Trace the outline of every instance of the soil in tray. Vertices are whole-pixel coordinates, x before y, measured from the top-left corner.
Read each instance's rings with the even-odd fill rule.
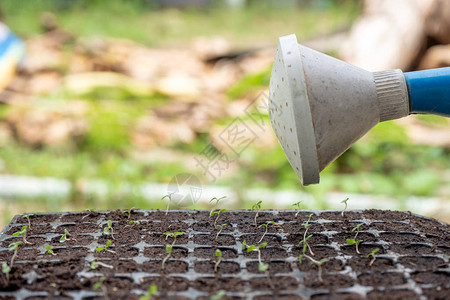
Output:
[[[83,290],[92,299],[136,299],[145,294],[150,284],[158,285],[157,299],[208,299],[223,289],[228,293],[223,299],[269,299],[361,299],[365,296],[344,290],[355,285],[367,287],[367,299],[419,299],[423,294],[433,299],[450,299],[449,259],[445,256],[449,251],[449,226],[430,219],[421,218],[407,213],[371,210],[360,212],[345,212],[344,217],[338,212],[314,212],[307,233],[313,235],[307,240],[317,260],[329,258],[321,267],[322,281],[319,276],[319,268],[304,257],[301,264],[297,259],[303,248],[297,244],[304,238],[304,223],[311,212],[302,212],[295,217],[295,211],[276,212],[264,211],[258,215],[257,224],[273,221],[263,239],[265,228],[253,225],[256,212],[222,212],[217,224],[229,223],[219,235],[208,212],[158,211],[133,211],[130,216],[123,211],[35,215],[30,218],[32,228],[26,238],[34,244],[20,247],[7,284],[4,273],[0,278],[0,299],[16,298],[14,292],[24,288],[31,292],[29,300],[44,294],[44,298],[70,299],[72,294]],[[4,230],[0,244],[0,262],[9,263],[13,254],[7,247],[22,238],[10,236],[28,222],[19,217]],[[267,246],[260,249],[262,262],[268,264],[268,272],[260,272],[257,251],[246,252],[241,246],[244,239],[248,245],[268,242]],[[363,241],[359,246],[360,254],[356,253],[356,248],[346,244],[346,239],[355,237],[351,230],[361,222],[365,223],[357,237]],[[113,222],[113,234],[103,234],[108,219]],[[66,228],[70,232],[69,240],[63,243],[58,241]],[[374,263],[369,266],[371,260],[365,256],[378,247]],[[217,249],[222,250],[222,260],[215,271]],[[172,245],[174,249],[162,268],[163,261],[167,256],[166,245]],[[163,232],[185,232],[174,240]],[[97,247],[106,245],[109,239],[111,243],[107,250],[95,251]],[[48,245],[53,246],[54,255],[48,254],[43,248]],[[404,288],[413,282],[418,288],[413,290]],[[104,279],[101,289],[94,290],[94,286]],[[96,268],[90,268],[93,260],[100,263]],[[129,219],[140,222],[130,227]]]

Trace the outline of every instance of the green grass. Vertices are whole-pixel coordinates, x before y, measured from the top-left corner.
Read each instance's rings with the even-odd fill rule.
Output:
[[[29,37],[42,32],[39,22],[43,11],[48,11],[54,13],[61,27],[68,30],[78,36],[88,37],[93,36],[104,36],[130,39],[148,45],[173,45],[184,46],[198,36],[212,36],[219,35],[227,38],[237,45],[249,46],[256,45],[273,44],[279,36],[292,33],[297,33],[299,39],[303,40],[348,26],[357,16],[359,12],[358,2],[348,1],[332,6],[326,10],[282,8],[259,4],[243,10],[234,10],[221,7],[203,10],[193,10],[181,11],[173,9],[156,10],[140,1],[131,1],[107,0],[100,1],[90,0],[66,1],[44,0],[23,1],[11,0],[2,0],[0,4],[6,23],[21,36]]]

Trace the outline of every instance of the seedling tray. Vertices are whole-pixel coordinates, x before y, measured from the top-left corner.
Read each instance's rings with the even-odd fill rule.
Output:
[[[0,299],[137,299],[146,294],[149,286],[154,283],[158,288],[155,299],[208,299],[224,290],[226,299],[450,299],[450,244],[449,225],[438,221],[409,213],[377,210],[346,211],[343,218],[340,211],[302,211],[296,216],[297,211],[261,211],[257,218],[258,225],[272,221],[262,242],[267,242],[267,246],[260,249],[262,261],[270,266],[266,272],[258,270],[258,252],[242,250],[242,242],[258,245],[266,227],[254,225],[255,211],[227,211],[220,214],[216,224],[227,224],[216,240],[218,229],[214,227],[214,218],[206,211],[183,211],[135,210],[130,214],[117,211],[35,214],[31,217],[26,240],[34,244],[20,245],[7,283],[5,274],[1,274]],[[0,236],[0,261],[9,263],[13,254],[7,246],[23,238],[11,235],[29,222],[19,215],[14,217],[10,224],[5,227]],[[298,259],[303,247],[298,245],[305,231],[303,224],[312,213],[308,233],[313,235],[308,241],[317,259],[329,258],[321,267],[321,280],[317,267],[304,258],[301,264]],[[166,255],[165,246],[173,241],[164,232],[184,232],[175,242],[171,256],[162,271],[162,262]],[[354,237],[353,227],[361,223],[358,239],[362,240],[357,254],[354,246],[348,245],[346,240]],[[216,248],[222,251],[222,261],[214,273]],[[379,248],[374,263],[369,267],[370,259],[365,256],[375,248]],[[113,242],[108,249],[116,252],[96,251],[97,247],[104,246],[109,239]],[[104,233],[108,219],[112,221],[113,237]],[[109,265],[112,269],[101,265],[94,269],[89,268],[93,261]],[[69,240],[59,243],[65,229],[69,231]],[[45,248],[50,244],[55,255],[47,254]],[[133,226],[129,224],[130,219],[140,223]]]

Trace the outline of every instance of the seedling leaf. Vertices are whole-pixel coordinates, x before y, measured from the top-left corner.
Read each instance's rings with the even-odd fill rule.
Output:
[[[259,263],[258,267],[259,271],[264,272],[268,269],[269,265],[261,262],[262,263]]]
[[[10,273],[11,269],[6,262],[3,262],[2,265],[2,273],[6,274]]]

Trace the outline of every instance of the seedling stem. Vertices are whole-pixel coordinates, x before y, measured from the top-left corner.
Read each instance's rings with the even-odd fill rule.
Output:
[[[99,252],[104,251],[110,252],[111,253],[115,253],[115,251],[109,249],[107,249],[111,246],[112,242],[111,240],[108,240],[105,245],[106,246],[101,246],[96,248],[95,251]]]
[[[345,199],[340,202],[345,204],[345,206],[341,213],[342,217],[344,217],[344,213],[347,208],[347,201],[350,199],[348,198]]]
[[[212,209],[211,208],[210,214],[211,216],[211,214],[214,210],[216,206],[217,206],[219,202],[226,198],[226,196],[222,196],[224,197],[216,198],[218,197],[214,197],[208,202],[210,203],[214,201],[215,201],[215,202]]]
[[[113,230],[112,226],[113,224],[111,220],[107,220],[107,225],[103,230],[103,231],[105,235],[111,235],[112,239],[115,239],[113,234]]]
[[[30,217],[34,215],[35,214],[26,214],[22,216],[22,218],[26,218],[28,222],[28,226],[30,230],[31,228],[31,226]]]
[[[170,204],[172,201],[172,195],[176,192],[171,192],[173,193],[170,193],[161,198],[161,200],[164,200],[166,198],[168,199],[167,208],[166,207],[166,212],[165,214],[167,215],[169,210]]]
[[[297,207],[297,211],[295,215],[295,217],[297,217],[301,210],[300,208],[300,204],[304,201],[300,201],[295,203],[292,205]]]
[[[25,226],[22,226],[21,230],[17,232],[13,233],[13,236],[22,236],[23,240],[24,243],[27,244],[33,244],[29,242],[26,239],[28,225],[23,225]]]
[[[128,215],[128,219],[130,219],[131,215],[131,214],[135,208],[136,207],[131,207],[130,209],[122,211],[122,214],[127,213]]]
[[[307,236],[307,233],[311,225],[309,223],[311,218],[313,214],[311,214],[308,216],[308,220],[302,224],[303,228],[304,226],[305,228],[304,236],[302,241],[300,241],[298,245],[303,244],[303,255],[305,254],[306,250],[307,247],[309,251],[312,256],[314,256],[314,254],[308,242],[307,241],[313,236],[311,235]]]
[[[66,236],[70,235],[69,231],[66,229],[64,229],[64,233],[60,238],[60,243],[64,243],[65,241],[69,241],[70,239]]]
[[[373,266],[372,265],[376,259],[375,253],[379,251],[380,249],[378,248],[376,248],[372,250],[371,253],[370,253],[365,257],[369,258],[372,257],[372,259],[369,264],[369,266]]]
[[[255,218],[254,216],[254,221],[255,227],[259,226],[257,224],[257,218],[261,209],[261,205],[262,201],[259,201],[257,202],[253,205],[251,210],[254,211],[256,211]]]
[[[9,247],[9,251],[14,251],[14,253],[11,259],[10,263],[10,267],[12,270],[14,262],[14,261],[17,255],[18,250],[19,246],[23,244],[23,242],[21,241],[17,241],[19,242],[12,243],[7,247]]]
[[[261,243],[263,240],[268,231],[268,227],[270,224],[274,224],[274,222],[273,221],[269,221],[269,222],[259,225],[258,228],[263,227],[265,227],[265,231],[262,236],[260,240],[256,243]]]
[[[113,266],[100,262],[94,261],[92,261],[90,265],[90,269],[92,269],[93,270],[98,268],[98,266],[102,266],[110,269],[113,269]]]
[[[214,272],[217,272],[218,267],[222,259],[222,254],[221,250],[217,249],[216,248],[215,255],[217,259],[217,260],[214,267]]]
[[[211,217],[215,215],[217,215],[217,216],[214,222],[214,226],[216,226],[216,224],[221,212],[224,212],[228,210],[225,209],[221,209],[217,211],[211,211],[210,216]]]
[[[176,238],[184,234],[184,232],[172,232],[174,233],[169,232],[165,232],[164,235],[166,236],[166,240],[169,238],[167,237],[171,237],[174,239],[171,245],[166,245],[165,249],[167,253],[167,256],[163,259],[162,264],[162,268],[164,271],[165,267],[165,263],[171,256],[173,248],[176,242]]]
[[[321,265],[330,260],[328,258],[324,258],[318,261],[311,257],[305,254],[301,254],[299,257],[299,260],[301,264],[302,262],[302,257],[304,256],[310,260],[310,264],[314,264],[318,266],[318,275],[319,281],[323,282],[322,277],[322,272]]]
[[[360,223],[354,227],[351,231],[353,232],[356,231],[355,237],[352,239],[346,239],[348,245],[355,245],[357,254],[362,254],[359,251],[358,247],[362,240],[358,240],[356,239],[358,235],[360,228],[360,226],[364,225],[364,223]]]
[[[87,208],[89,209],[84,210],[88,212],[86,215],[81,218],[81,220],[82,220],[90,215],[92,215],[90,214],[94,211],[93,210],[92,208]]]
[[[227,225],[229,224],[223,224],[221,225],[215,225],[216,228],[219,228],[219,230],[217,234],[216,235],[215,241],[217,241],[220,234],[223,230],[223,228]]]
[[[55,256],[56,255],[52,249],[52,247],[53,246],[49,245],[45,247],[46,253],[46,254],[50,254]]]

